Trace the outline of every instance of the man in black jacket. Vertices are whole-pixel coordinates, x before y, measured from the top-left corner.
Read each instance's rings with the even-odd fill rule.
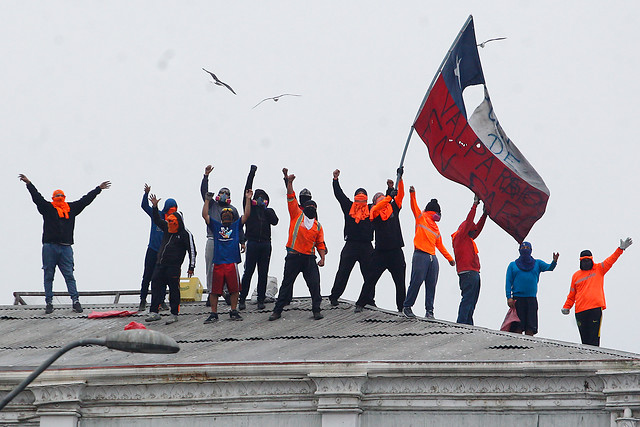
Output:
[[[72,246],[74,242],[73,237],[76,216],[80,214],[85,207],[89,205],[102,190],[110,187],[110,181],[105,181],[77,201],[66,203],[66,197],[61,189],[53,192],[52,202],[45,200],[28,178],[24,174],[20,174],[19,179],[24,182],[38,210],[43,217],[42,255],[44,275],[45,300],[46,304],[45,314],[53,313],[53,283],[56,265],[64,277],[73,305],[73,310],[80,314],[83,310],[80,303],[75,280],[73,273],[74,267],[74,262]]]
[[[246,299],[249,293],[252,276],[257,265],[258,271],[258,281],[257,285],[258,309],[265,309],[264,305],[270,259],[272,250],[271,241],[271,226],[277,225],[279,220],[274,210],[268,207],[270,197],[263,189],[256,189],[253,194],[252,207],[246,226],[245,236],[247,240],[244,271],[241,283],[242,287],[240,295],[239,310],[246,310]],[[252,188],[257,166],[251,165],[245,188],[245,193]]]
[[[365,282],[370,270],[370,262],[373,251],[372,243],[373,237],[373,229],[370,219],[370,207],[367,203],[367,191],[363,188],[358,188],[355,192],[353,202],[346,196],[340,186],[339,181],[340,170],[336,169],[333,173],[333,190],[343,212],[345,221],[344,230],[344,238],[346,242],[341,252],[339,265],[329,299],[332,306],[338,306],[338,300],[344,292],[351,272],[356,262],[359,262],[362,275]]]
[[[185,228],[182,216],[179,212],[170,213],[163,218],[159,215],[158,205],[159,199],[152,193],[150,199],[152,206],[152,217],[156,225],[164,232],[162,242],[158,253],[156,267],[151,281],[152,297],[149,316],[144,321],[149,322],[160,320],[159,307],[164,298],[167,286],[169,287],[169,299],[171,316],[165,323],[170,324],[178,320],[180,297],[180,279],[181,267],[187,252],[189,256],[188,277],[192,277],[195,269],[196,251],[193,235]]]

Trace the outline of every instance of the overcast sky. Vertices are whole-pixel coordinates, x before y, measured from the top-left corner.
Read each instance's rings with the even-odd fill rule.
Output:
[[[210,189],[231,188],[233,204],[240,208],[241,194],[250,164],[259,165],[254,187],[266,189],[281,222],[273,231],[271,274],[281,280],[288,224],[282,166],[296,174],[295,189],[310,188],[317,202],[330,253],[321,272],[323,296],[330,293],[342,245],[343,218],[331,189],[332,171],[340,168],[342,188],[349,197],[361,185],[372,194],[385,188],[386,178],[393,178],[413,119],[438,66],[469,14],[474,16],[477,41],[506,36],[507,40],[490,43],[479,51],[489,92],[501,126],[546,182],[551,194],[546,213],[528,235],[535,257],[551,263],[552,251],[561,253],[557,269],[542,274],[539,286],[539,336],[580,343],[574,317],[560,314],[581,249],[591,249],[597,262],[612,254],[622,237],[633,236],[637,240],[605,277],[606,301],[601,346],[640,353],[637,308],[640,295],[637,267],[640,257],[638,222],[636,142],[632,134],[638,96],[638,3],[633,1],[591,2],[525,2],[337,1],[311,2],[7,1],[0,2],[0,43],[2,92],[0,138],[3,148],[1,197],[5,204],[5,230],[0,258],[3,281],[0,304],[12,304],[12,291],[42,291],[41,218],[17,174],[24,172],[47,199],[57,187],[66,191],[68,201],[75,200],[106,179],[113,182],[77,219],[74,245],[78,290],[139,289],[151,221],[139,207],[145,182],[159,198],[175,197],[199,248],[196,274],[204,282],[205,225],[201,217],[200,182],[205,165],[214,164]],[[431,198],[439,199],[443,215],[440,226],[446,248],[452,251],[450,235],[465,217],[474,197],[469,189],[441,177],[430,162],[425,144],[414,134],[407,152],[405,185],[414,185],[421,207]],[[504,287],[506,266],[518,256],[517,242],[489,220],[478,240],[482,285],[475,316],[476,326],[498,329],[507,310]],[[439,255],[441,268],[435,300],[435,317],[455,322],[460,295],[456,272]],[[414,224],[407,195],[401,217],[409,278]],[[377,305],[394,309],[394,286],[387,272],[377,285]],[[363,280],[355,269],[343,298],[356,300]],[[208,68],[233,87],[237,95],[213,84],[201,68]],[[286,93],[302,94],[253,108],[261,99]],[[309,295],[301,276],[295,284],[294,295]],[[424,295],[422,290],[413,311],[424,316]],[[56,274],[54,290],[66,290],[61,274]],[[467,110],[473,111],[480,98],[467,97]],[[53,303],[69,304],[67,297]]]

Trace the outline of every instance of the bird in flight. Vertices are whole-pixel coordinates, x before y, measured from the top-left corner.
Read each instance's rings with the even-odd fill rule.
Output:
[[[213,83],[217,85],[226,87],[228,89],[234,94],[236,94],[236,92],[227,84],[218,79],[215,74],[203,68],[202,68],[205,72],[212,76],[213,80],[214,80]]]
[[[295,96],[299,97],[302,95],[294,94],[290,94],[286,93],[273,97],[269,97],[262,100],[251,109],[253,109],[255,108],[263,102],[267,100],[272,100],[275,102],[277,102],[281,97],[288,96]]]
[[[498,37],[500,38],[495,38],[489,39],[477,45],[478,46],[482,48],[484,48],[486,44],[493,41],[497,41],[506,39],[506,37]]]

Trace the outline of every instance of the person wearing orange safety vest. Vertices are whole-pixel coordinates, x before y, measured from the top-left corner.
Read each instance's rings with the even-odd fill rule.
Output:
[[[624,240],[620,239],[620,244],[613,254],[600,263],[594,264],[591,250],[585,250],[580,253],[580,270],[573,274],[569,293],[561,312],[567,316],[575,303],[575,316],[582,343],[595,346],[600,346],[600,331],[602,316],[602,312],[606,307],[604,291],[604,276],[611,268],[623,252],[633,243],[631,237]]]
[[[415,315],[411,309],[415,302],[422,283],[425,283],[425,306],[427,318],[434,318],[434,307],[435,291],[439,270],[439,266],[435,251],[436,247],[449,262],[451,266],[455,266],[455,261],[444,246],[439,228],[436,223],[441,219],[441,210],[437,200],[432,198],[423,211],[418,206],[415,195],[415,188],[410,186],[410,198],[411,208],[415,218],[414,254],[412,260],[412,269],[409,286],[403,308],[403,314],[407,317],[414,319]]]
[[[289,304],[293,297],[293,285],[298,275],[302,273],[311,295],[313,318],[318,321],[323,318],[320,307],[322,299],[320,289],[320,277],[319,268],[325,265],[326,246],[324,240],[324,231],[317,219],[317,204],[312,200],[306,201],[301,209],[296,198],[293,186],[295,175],[287,175],[287,201],[290,220],[288,240],[286,245],[287,251],[285,262],[283,278],[274,309],[269,318],[270,321],[279,319],[285,306]],[[316,248],[320,258],[316,265]]]

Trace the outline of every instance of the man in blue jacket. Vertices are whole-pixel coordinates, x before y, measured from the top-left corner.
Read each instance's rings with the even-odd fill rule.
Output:
[[[56,265],[64,277],[73,306],[73,310],[80,314],[83,310],[80,303],[75,280],[73,273],[74,267],[73,251],[72,246],[74,242],[73,237],[75,222],[75,217],[81,213],[85,207],[89,205],[101,191],[110,187],[110,181],[105,181],[78,200],[67,203],[65,193],[59,189],[54,191],[51,202],[45,200],[28,178],[24,174],[20,174],[19,179],[24,182],[39,212],[43,218],[42,255],[44,275],[45,301],[46,305],[45,314],[53,313],[53,283]]]

